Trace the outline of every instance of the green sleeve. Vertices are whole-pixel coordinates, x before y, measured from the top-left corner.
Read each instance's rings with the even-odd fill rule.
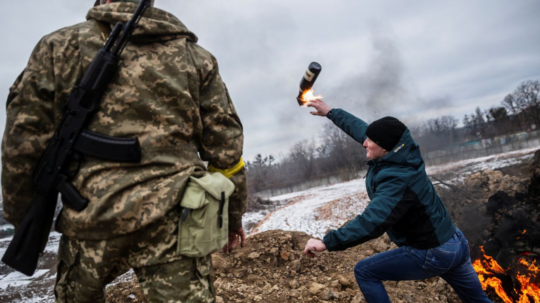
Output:
[[[200,109],[203,126],[202,147],[201,145],[200,154],[202,159],[209,162],[209,165],[218,169],[225,170],[232,168],[241,161],[243,150],[243,141],[244,137],[242,125],[225,85],[222,80],[219,71],[216,59],[212,56],[211,69],[205,79],[203,79],[200,94]],[[245,169],[241,169],[229,179],[235,184],[235,191],[229,199],[229,226],[230,230],[239,230],[242,226],[242,215],[245,213],[247,205],[247,190]]]
[[[356,141],[363,144],[367,137],[365,135],[368,125],[366,122],[342,109],[336,108],[330,111],[327,116],[332,122],[346,133]]]
[[[398,177],[388,177],[383,179],[377,187],[377,190],[372,200],[363,213],[359,215],[344,227],[331,231],[324,237],[323,241],[329,251],[343,250],[376,238],[382,235],[403,217],[410,208],[414,201],[407,193],[409,192],[406,181]]]
[[[4,216],[7,221],[17,226],[30,208],[33,190],[33,172],[54,133],[54,112],[55,84],[52,52],[43,39],[38,44],[32,53],[26,68],[10,89],[6,111],[7,117],[4,136],[2,143],[2,188]]]

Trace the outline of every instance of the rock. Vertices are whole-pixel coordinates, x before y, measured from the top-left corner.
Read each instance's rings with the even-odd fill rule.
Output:
[[[323,290],[320,295],[320,297],[321,299],[326,301],[331,300],[338,299],[340,298],[339,294],[335,293],[331,290]]]
[[[259,258],[261,254],[256,252],[253,252],[249,254],[248,257],[250,259],[255,259]]]
[[[293,261],[291,266],[294,271],[299,272],[301,268],[301,262],[300,260],[297,260]]]
[[[318,295],[325,287],[324,285],[314,282],[313,282],[310,287],[309,292],[314,295]]]
[[[330,284],[331,287],[339,291],[342,289],[342,285],[338,282],[340,281],[335,280],[333,281],[331,281]]]
[[[351,301],[351,303],[361,303],[365,302],[365,300],[362,294],[357,294]]]
[[[350,281],[345,277],[341,275],[339,275],[338,278],[339,283],[344,287],[350,287],[352,285]]]

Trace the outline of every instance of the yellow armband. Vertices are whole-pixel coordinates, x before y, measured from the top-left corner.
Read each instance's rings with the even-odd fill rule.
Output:
[[[230,178],[241,170],[245,165],[243,158],[241,158],[239,162],[231,168],[222,170],[223,169],[218,169],[214,167],[211,165],[209,165],[208,170],[211,172],[218,172],[222,173],[225,177]]]

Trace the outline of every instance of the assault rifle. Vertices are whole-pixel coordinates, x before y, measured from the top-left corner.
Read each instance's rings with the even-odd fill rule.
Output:
[[[61,193],[63,203],[79,212],[85,209],[89,201],[83,197],[69,181],[77,172],[85,155],[111,161],[137,163],[141,162],[140,146],[137,138],[115,138],[87,130],[88,123],[99,108],[101,100],[113,75],[117,72],[120,56],[147,8],[152,0],[141,0],[131,19],[126,23],[117,23],[111,32],[106,44],[96,55],[80,81],[72,90],[63,118],[40,161],[34,175],[34,192],[30,209],[16,229],[14,236],[2,259],[4,263],[30,277],[35,272],[40,254],[44,251],[52,225],[59,193]],[[77,163],[79,167],[72,169]]]

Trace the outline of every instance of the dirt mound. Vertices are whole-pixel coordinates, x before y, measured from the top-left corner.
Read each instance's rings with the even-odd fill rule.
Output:
[[[311,236],[301,232],[269,231],[249,237],[247,246],[230,254],[217,253],[213,255],[215,286],[218,294],[217,303],[236,302],[240,303],[263,302],[342,302],[353,303],[365,301],[355,282],[352,270],[356,262],[375,254],[395,247],[386,236],[342,252],[325,252],[312,259],[303,255],[304,245]],[[460,302],[453,291],[440,277],[423,281],[415,281],[389,282],[385,284],[392,302]],[[144,302],[140,289],[135,281],[127,283],[120,283],[109,288],[107,297],[111,298],[110,302]]]
[[[467,177],[465,181],[465,186],[469,192],[485,201],[491,196],[500,191],[502,191],[512,195],[518,192],[525,192],[528,180],[513,176],[505,175],[500,171],[492,170],[486,170],[481,172],[475,173]]]
[[[269,231],[249,237],[249,246],[229,255],[219,254],[214,255],[215,267],[215,284],[220,298],[219,302],[365,302],[356,284],[352,270],[357,262],[372,255],[395,247],[386,236],[342,252],[320,253],[317,258],[310,258],[303,255],[303,248],[311,236],[301,232]],[[405,282],[388,282],[386,286],[392,302],[458,302],[457,297],[441,279],[437,278],[427,281]]]

